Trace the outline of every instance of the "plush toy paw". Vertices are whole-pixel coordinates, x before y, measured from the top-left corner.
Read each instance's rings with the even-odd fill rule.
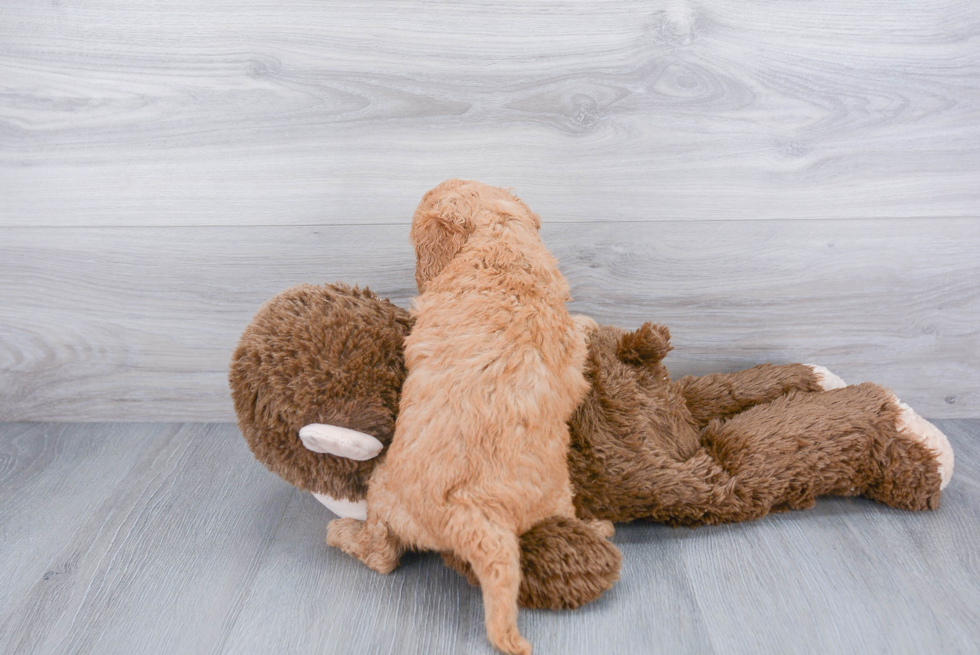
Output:
[[[647,322],[637,329],[622,335],[617,351],[617,355],[624,363],[636,365],[651,365],[660,362],[672,348],[670,344],[670,332],[666,326]]]
[[[551,517],[537,524],[520,537],[522,578],[519,594],[519,605],[526,608],[539,609],[573,609],[593,601],[613,586],[619,578],[621,563],[621,554],[606,536],[600,534],[593,522],[563,517]],[[443,552],[442,557],[446,565],[465,576],[472,585],[479,586],[479,581],[468,562],[451,552]],[[605,521],[595,521],[596,524],[611,524]]]
[[[300,429],[299,436],[306,448],[311,451],[333,455],[359,461],[369,460],[377,456],[383,448],[383,444],[373,436],[360,432],[337,426],[325,424],[309,424]]]
[[[622,555],[608,539],[610,535],[600,534],[600,526],[607,528],[606,532],[611,532],[612,524],[606,520],[585,522],[578,519],[555,516],[544,520],[533,527],[520,538],[522,574],[519,602],[525,608],[572,609],[593,601],[613,586],[619,578]]]
[[[824,391],[846,387],[847,383],[838,376],[825,367],[817,365],[808,365],[816,376],[819,384]]]
[[[946,436],[934,425],[917,414],[912,408],[893,396],[894,403],[901,409],[896,426],[899,432],[918,441],[936,453],[938,468],[941,479],[940,489],[945,489],[952,476],[954,464],[954,457],[952,449]]]

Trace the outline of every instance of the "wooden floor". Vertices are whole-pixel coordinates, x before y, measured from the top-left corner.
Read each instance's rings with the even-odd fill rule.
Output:
[[[329,513],[309,496],[290,487],[255,463],[233,424],[17,424],[0,424],[0,653],[487,653],[479,593],[432,555],[409,556],[394,574],[381,576],[323,543]],[[938,512],[912,514],[893,510],[862,499],[823,499],[813,510],[783,514],[752,523],[691,530],[644,524],[620,525],[615,540],[625,555],[621,582],[600,601],[574,612],[523,611],[519,625],[540,653],[975,653],[980,643],[980,420],[936,421],[950,437],[957,455],[956,473]]]

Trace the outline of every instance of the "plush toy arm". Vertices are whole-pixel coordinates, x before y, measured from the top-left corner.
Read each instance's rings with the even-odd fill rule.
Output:
[[[816,367],[800,364],[780,365],[765,364],[738,372],[725,374],[711,374],[699,377],[687,376],[678,381],[679,387],[695,420],[703,427],[713,418],[725,418],[758,404],[769,402],[792,391],[819,391],[833,387],[826,386]]]
[[[329,454],[359,461],[371,459],[377,456],[383,448],[383,444],[373,436],[360,432],[337,426],[322,424],[309,424],[300,429],[299,436],[306,448],[315,452]]]
[[[670,332],[666,326],[647,322],[634,331],[623,334],[620,338],[617,350],[617,355],[620,360],[628,364],[653,366],[659,363],[672,348],[670,344]]]

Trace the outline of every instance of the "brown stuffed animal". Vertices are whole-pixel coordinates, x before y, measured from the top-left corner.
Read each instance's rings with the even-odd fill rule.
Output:
[[[569,421],[571,444],[568,463],[579,518],[629,521],[641,518],[685,526],[757,519],[771,511],[811,507],[817,495],[863,495],[894,507],[911,510],[934,509],[953,471],[953,455],[945,436],[886,390],[874,384],[846,386],[822,367],[761,365],[741,372],[671,380],[661,361],[670,349],[668,329],[647,323],[634,332],[603,325],[591,334],[585,375],[592,387]],[[339,284],[320,287],[304,285],[283,292],[264,305],[244,333],[231,363],[230,382],[240,428],[257,459],[292,484],[314,493],[341,515],[358,516],[372,470],[383,458],[393,432],[401,384],[405,377],[402,344],[413,323],[409,313],[367,291]],[[620,553],[593,530],[549,519],[521,536],[522,568],[521,604],[528,608],[572,608],[595,599],[619,578]],[[474,580],[466,565],[448,552],[443,559]]]

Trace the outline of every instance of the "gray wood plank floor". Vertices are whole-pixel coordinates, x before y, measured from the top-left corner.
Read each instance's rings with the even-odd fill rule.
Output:
[[[484,636],[480,595],[431,554],[409,556],[391,576],[379,576],[322,542],[329,515],[314,499],[286,485],[255,462],[232,424],[0,424],[0,653],[491,653]],[[524,611],[519,621],[538,653],[959,653],[976,652],[980,641],[980,420],[938,420],[957,453],[957,471],[938,511],[913,515],[859,499],[822,499],[813,510],[775,515],[753,523],[687,530],[648,524],[619,525],[616,542],[625,554],[622,581],[599,602],[572,612]]]

